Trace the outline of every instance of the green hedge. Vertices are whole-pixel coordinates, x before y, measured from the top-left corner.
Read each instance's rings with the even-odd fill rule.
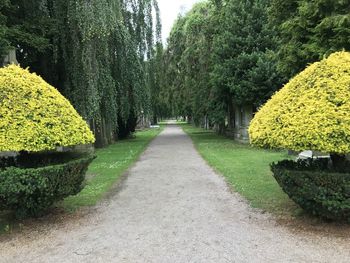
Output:
[[[92,153],[84,152],[69,151],[67,152],[50,152],[46,151],[46,152],[33,153],[23,152],[15,156],[0,157],[0,170],[4,169],[8,167],[12,167],[12,166],[25,169],[28,168],[37,168],[57,165],[65,163],[85,157]]]
[[[350,170],[342,172],[332,170],[328,168],[324,162],[309,162],[301,161],[297,162],[284,160],[276,164],[274,163],[270,166],[275,178],[284,191],[289,195],[289,197],[305,210],[313,214],[327,219],[338,220],[346,220],[350,221]]]
[[[11,167],[0,169],[0,209],[7,210],[13,210],[17,218],[21,218],[34,216],[35,217],[40,216],[55,202],[61,200],[67,196],[76,194],[81,191],[86,172],[89,165],[94,158],[93,156],[87,156],[61,164],[36,168]]]

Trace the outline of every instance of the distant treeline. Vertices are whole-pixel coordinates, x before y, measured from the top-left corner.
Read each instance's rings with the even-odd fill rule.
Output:
[[[223,130],[230,111],[234,106],[251,105],[258,109],[270,96],[292,77],[310,63],[319,60],[335,51],[344,50],[350,50],[350,1],[325,0],[212,0],[199,3],[187,14],[179,17],[172,30],[167,47],[159,61],[161,90],[158,97],[159,115],[166,115],[189,116],[196,124],[201,124],[204,118],[209,119],[211,126],[215,125]]]

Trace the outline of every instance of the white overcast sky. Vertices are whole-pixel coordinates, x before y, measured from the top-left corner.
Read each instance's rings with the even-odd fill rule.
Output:
[[[162,33],[163,43],[166,43],[166,39],[167,39],[170,33],[172,27],[180,12],[184,12],[190,10],[194,3],[202,1],[200,0],[158,0],[160,10],[161,14],[162,24]]]

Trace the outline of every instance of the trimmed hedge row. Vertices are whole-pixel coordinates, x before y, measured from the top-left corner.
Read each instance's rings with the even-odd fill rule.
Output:
[[[37,168],[57,165],[70,162],[77,159],[84,158],[92,153],[78,152],[73,151],[63,152],[50,152],[46,151],[46,152],[31,153],[25,152],[20,152],[17,156],[0,157],[0,171],[6,168],[11,167],[16,167],[25,169],[30,168]]]
[[[67,196],[76,194],[81,191],[83,182],[85,178],[85,174],[89,165],[95,157],[93,156],[87,156],[61,164],[43,167],[35,168],[7,167],[9,168],[0,169],[0,209],[9,210],[13,210],[17,218],[34,217],[40,216],[55,202],[61,200]]]
[[[313,214],[327,219],[336,220],[346,220],[350,221],[350,172],[340,172],[325,168],[325,163],[315,161],[311,162],[299,161],[297,162],[286,160],[278,163],[271,164],[271,169],[275,178],[284,191],[288,194],[290,198],[305,210]]]

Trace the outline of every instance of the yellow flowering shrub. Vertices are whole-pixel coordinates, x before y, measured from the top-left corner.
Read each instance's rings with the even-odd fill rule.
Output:
[[[350,152],[350,53],[346,52],[335,52],[326,59],[311,65],[292,79],[264,105],[251,122],[249,130],[251,143],[256,146],[274,148],[284,148],[299,151],[308,149],[326,152],[343,154]]]
[[[52,150],[59,146],[69,146],[93,143],[95,139],[87,124],[68,101],[53,87],[48,84],[41,77],[31,73],[27,70],[14,65],[11,65],[5,68],[0,68],[0,151],[22,151],[37,152],[47,150]]]

